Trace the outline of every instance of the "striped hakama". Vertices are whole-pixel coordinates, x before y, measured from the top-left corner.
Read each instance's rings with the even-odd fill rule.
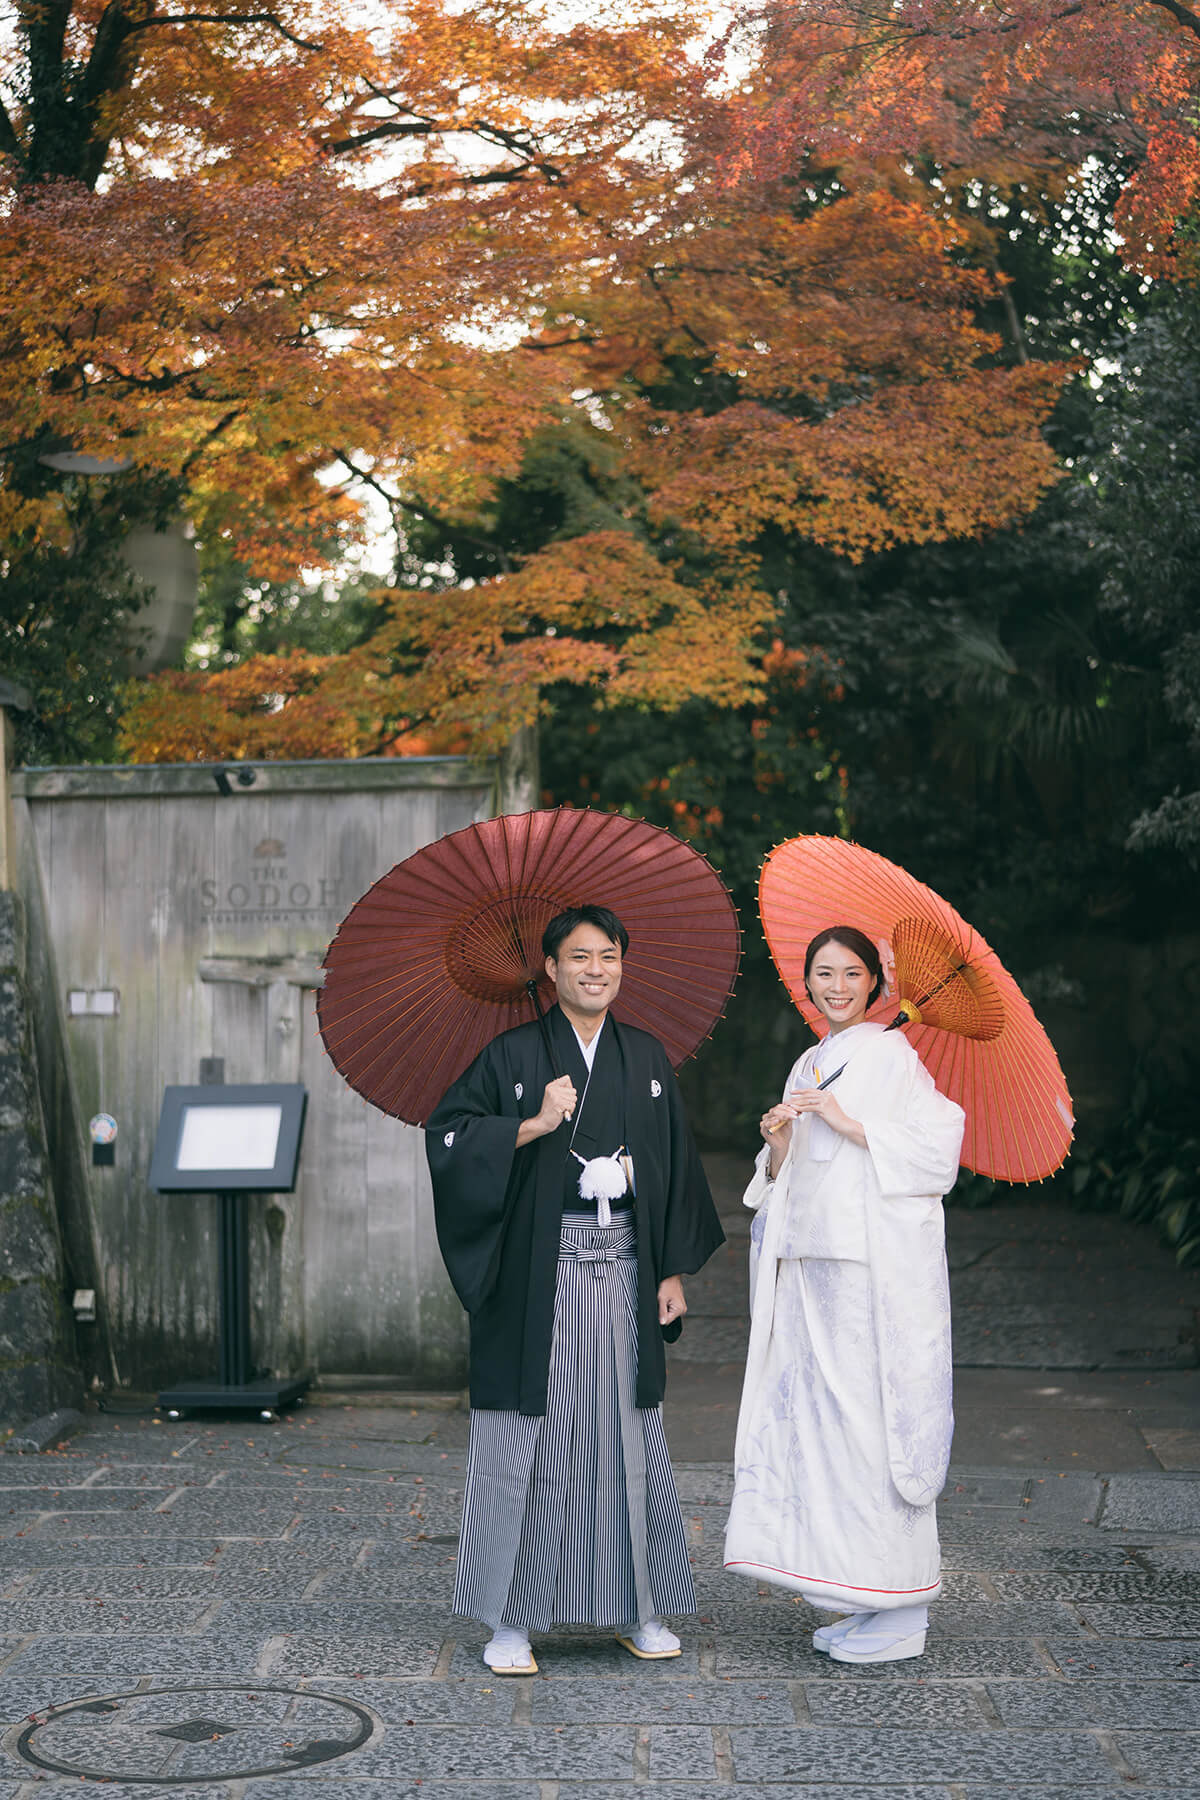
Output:
[[[689,1614],[697,1610],[683,1524],[663,1431],[661,1408],[636,1408],[636,1236],[632,1214],[618,1212],[609,1227],[598,1227],[594,1214],[564,1213],[557,1275],[546,1415],[477,1409],[472,1412],[467,1476],[453,1610],[495,1628],[502,1624],[542,1633],[557,1624],[632,1625],[659,1616]]]

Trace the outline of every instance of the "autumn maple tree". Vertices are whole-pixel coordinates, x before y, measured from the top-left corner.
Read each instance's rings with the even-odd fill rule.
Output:
[[[1200,148],[1195,119],[1200,80],[1200,10],[1183,0],[951,0],[822,0],[761,0],[735,13],[727,37],[766,59],[772,79],[740,115],[726,148],[731,167],[751,176],[773,175],[802,155],[902,171],[918,180],[934,165],[952,193],[961,182],[1056,189],[1091,156],[1121,168],[1122,182],[1114,220],[1129,260],[1148,275],[1175,276],[1197,272],[1190,220],[1200,188]]]
[[[738,704],[762,682],[758,643],[775,605],[762,561],[772,539],[795,536],[856,559],[892,545],[971,535],[1020,518],[1056,478],[1043,430],[1065,369],[1010,355],[980,316],[1004,287],[981,234],[947,196],[971,178],[1010,183],[1053,162],[1061,180],[1089,145],[1055,108],[1118,92],[1129,56],[1154,69],[1157,134],[1127,148],[1146,170],[1168,154],[1169,49],[1189,31],[1162,7],[1064,7],[1055,31],[1088,14],[1095,57],[1062,57],[1039,123],[1032,111],[1054,57],[1004,77],[1018,18],[949,4],[737,8],[738,63],[700,57],[696,8],[601,5],[578,13],[493,0],[468,8],[420,0],[395,13],[289,3],[262,11],[150,0],[21,0],[0,136],[7,188],[0,232],[5,467],[0,529],[10,540],[62,533],[61,494],[22,475],[40,447],[81,446],[178,479],[192,518],[269,573],[292,574],[321,539],[354,532],[356,483],[376,486],[400,518],[489,536],[498,484],[519,479],[523,449],[542,425],[580,413],[615,444],[642,496],[626,517],[545,541],[472,583],[443,577],[391,593],[376,636],[346,657],[159,679],[126,714],[126,752],[139,756],[359,753],[431,724],[489,749],[536,716],[547,686],[572,680],[619,704],[668,707],[690,692]]]

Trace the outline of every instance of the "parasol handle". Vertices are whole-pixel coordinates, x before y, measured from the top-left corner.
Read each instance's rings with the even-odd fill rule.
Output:
[[[532,1003],[543,1043],[552,1071],[556,1064],[547,1022],[541,1003],[536,980],[530,977],[525,983],[526,991]]]
[[[919,1008],[915,1002],[905,1000],[901,1002],[901,1006],[895,1018],[885,1027],[885,1031],[891,1031],[912,1023],[921,1023],[921,1014]]]

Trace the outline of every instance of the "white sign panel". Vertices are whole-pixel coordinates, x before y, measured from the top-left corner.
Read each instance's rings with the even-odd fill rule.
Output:
[[[275,1165],[283,1108],[279,1105],[205,1105],[185,1106],[175,1167],[179,1173],[242,1169],[249,1170],[270,1169]]]

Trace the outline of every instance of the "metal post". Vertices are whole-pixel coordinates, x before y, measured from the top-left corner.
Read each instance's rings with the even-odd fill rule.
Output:
[[[245,1193],[235,1192],[220,1194],[219,1258],[220,1262],[220,1311],[219,1378],[223,1387],[244,1387],[250,1379],[250,1351],[248,1218]]]

